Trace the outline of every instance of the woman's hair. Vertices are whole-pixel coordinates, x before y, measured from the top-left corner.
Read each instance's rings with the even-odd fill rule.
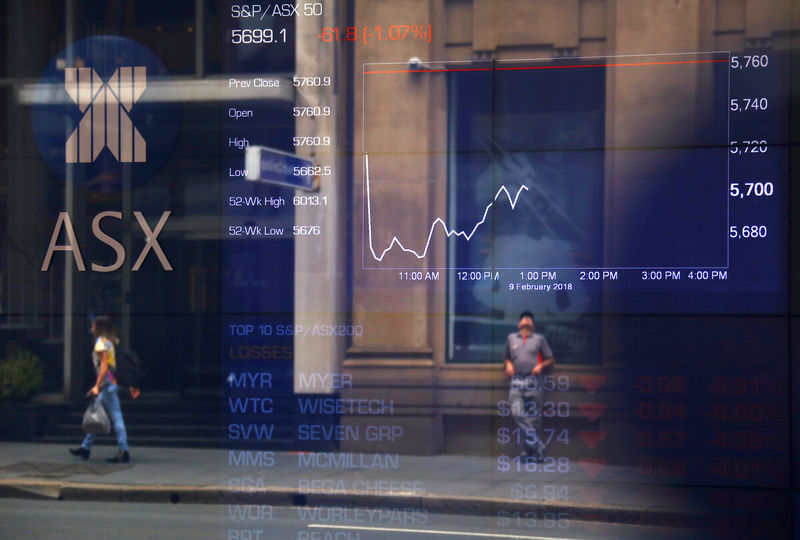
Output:
[[[93,334],[95,339],[99,337],[104,337],[108,339],[115,340],[117,336],[115,327],[108,316],[98,316],[93,320],[94,328]]]

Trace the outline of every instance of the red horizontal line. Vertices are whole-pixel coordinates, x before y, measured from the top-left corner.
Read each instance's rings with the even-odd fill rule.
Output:
[[[514,67],[461,68],[436,69],[404,70],[366,71],[363,74],[388,74],[411,73],[429,73],[452,72],[489,71],[528,70],[560,69],[583,68],[612,67],[643,66],[689,64],[712,63],[730,62],[728,59],[713,60],[676,61],[631,63],[574,65],[564,66],[536,66]]]

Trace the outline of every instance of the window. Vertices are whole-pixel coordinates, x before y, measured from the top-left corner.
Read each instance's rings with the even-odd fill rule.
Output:
[[[537,330],[546,330],[560,361],[583,363],[591,362],[587,355],[598,334],[596,325],[579,316],[596,308],[578,284],[549,294],[558,283],[558,268],[601,266],[604,168],[605,69],[525,69],[543,64],[472,64],[481,71],[453,71],[449,73],[449,181],[448,220],[461,235],[451,235],[448,244],[448,267],[459,269],[449,272],[448,362],[487,362],[500,360],[506,334],[516,326],[518,314],[526,309],[537,313]],[[500,286],[491,274],[493,268],[519,271],[519,284]]]

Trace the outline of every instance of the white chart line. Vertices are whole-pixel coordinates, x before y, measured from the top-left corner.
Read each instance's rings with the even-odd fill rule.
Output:
[[[477,230],[486,220],[490,209],[501,193],[505,193],[512,210],[516,205],[521,192],[529,189],[526,185],[522,185],[518,190],[513,198],[504,185],[498,190],[492,201],[486,207],[482,219],[476,223],[472,230],[468,233],[464,231],[458,231],[449,228],[444,220],[438,217],[434,220],[431,226],[424,249],[421,254],[415,250],[405,247],[395,235],[388,246],[378,256],[373,245],[371,211],[369,158],[365,153],[366,192],[367,210],[367,219],[369,246],[373,257],[376,261],[381,262],[387,253],[396,245],[405,252],[414,254],[418,259],[422,259],[426,257],[437,224],[443,228],[447,236],[460,236],[469,241]]]

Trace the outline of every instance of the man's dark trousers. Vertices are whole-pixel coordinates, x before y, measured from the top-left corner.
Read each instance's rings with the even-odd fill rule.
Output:
[[[523,437],[521,449],[524,454],[541,459],[544,455],[546,447],[542,439],[542,413],[544,393],[541,383],[540,377],[531,375],[525,376],[515,375],[512,379],[509,394],[509,399],[512,415]]]

